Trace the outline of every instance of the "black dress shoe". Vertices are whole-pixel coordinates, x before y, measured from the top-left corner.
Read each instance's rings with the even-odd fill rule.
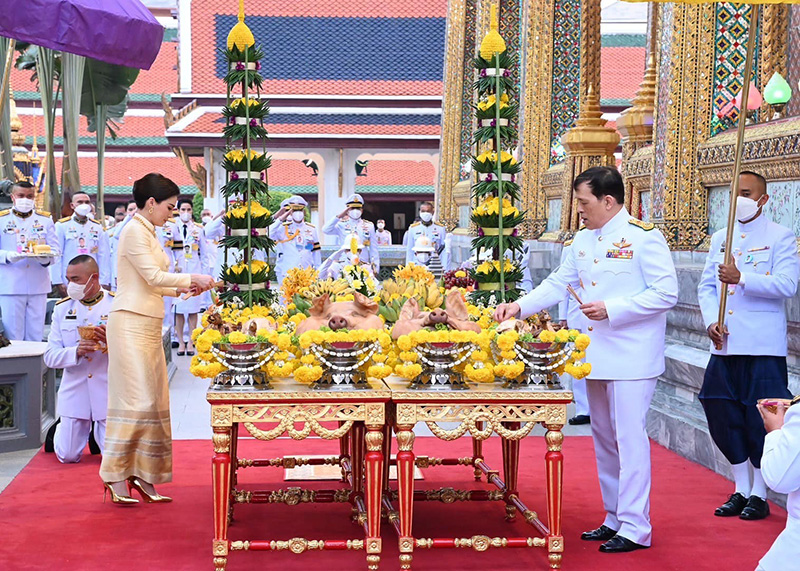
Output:
[[[101,450],[95,438],[94,431],[94,426],[92,425],[89,436],[88,443],[91,455],[97,455],[101,454]]]
[[[599,548],[599,552],[610,553],[620,553],[633,551],[641,549],[646,549],[650,546],[641,545],[619,535],[616,535],[604,543]]]
[[[767,501],[757,496],[753,495],[748,500],[746,505],[739,516],[740,519],[745,520],[760,520],[766,518],[770,513],[769,507]]]
[[[57,426],[61,421],[59,417],[51,426],[48,430],[45,438],[44,447],[44,451],[47,453],[54,453],[54,437]]]
[[[599,528],[590,531],[584,532],[580,535],[582,540],[591,541],[606,541],[614,537],[617,532],[608,527],[602,524]]]
[[[740,515],[749,501],[740,493],[736,492],[730,496],[728,500],[722,505],[715,509],[714,514],[715,516],[724,517],[730,517]]]
[[[179,343],[176,341],[172,341],[171,346],[174,349],[179,347]]]
[[[582,425],[590,423],[590,415],[577,415],[569,419],[568,423],[571,425]]]

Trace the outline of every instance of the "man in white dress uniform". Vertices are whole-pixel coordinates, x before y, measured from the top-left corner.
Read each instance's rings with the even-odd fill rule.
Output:
[[[61,296],[66,296],[67,279],[65,274],[68,262],[79,255],[90,255],[98,262],[101,286],[109,290],[111,282],[111,265],[109,245],[109,238],[99,221],[90,217],[92,207],[90,197],[84,193],[76,193],[72,199],[73,215],[59,220],[55,225],[56,234],[58,239],[58,246],[61,256],[54,261],[50,268],[51,281],[58,289]]]
[[[610,554],[650,547],[652,531],[649,514],[650,472],[650,450],[646,427],[646,416],[656,385],[657,378],[664,370],[666,312],[678,302],[678,284],[672,258],[664,236],[651,225],[632,218],[624,207],[624,185],[620,175],[614,167],[593,167],[580,174],[573,183],[579,214],[586,227],[575,235],[571,251],[560,267],[535,289],[514,303],[499,305],[494,317],[499,322],[515,316],[525,318],[562,300],[568,285],[583,286],[584,296],[580,308],[587,320],[586,331],[592,340],[585,359],[593,366],[587,385],[597,465],[606,518],[599,528],[581,534],[584,540],[604,541],[599,550]]]
[[[57,303],[53,311],[52,322],[44,358],[45,365],[54,369],[60,368],[64,370],[57,400],[58,415],[62,418],[55,431],[53,445],[57,458],[63,463],[78,462],[89,438],[93,423],[95,440],[102,452],[104,444],[108,391],[108,355],[98,350],[96,341],[81,339],[78,327],[93,326],[101,328],[98,339],[105,342],[105,327],[114,296],[100,287],[99,270],[96,261],[90,255],[80,255],[71,260],[66,268],[68,296]]]
[[[727,264],[724,250],[727,228],[715,231],[698,288],[698,299],[705,326],[712,341],[711,352],[699,398],[705,411],[710,433],[716,445],[732,466],[735,490],[725,503],[715,509],[715,516],[736,517],[745,520],[759,520],[768,517],[767,487],[760,470],[765,432],[762,420],[756,408],[757,399],[769,397],[792,398],[788,389],[786,301],[794,296],[797,290],[799,272],[796,240],[793,231],[769,220],[762,210],[769,198],[765,179],[761,175],[745,171],[740,174],[740,187],[736,205],[736,227],[732,244],[733,263]],[[720,294],[727,295],[727,312],[725,316],[725,335],[720,335],[718,324]]]
[[[352,194],[346,204],[347,208],[339,214],[331,218],[322,228],[322,232],[335,237],[337,246],[343,246],[352,234],[356,234],[360,243],[364,245],[364,251],[361,255],[361,261],[371,265],[374,275],[378,275],[380,268],[380,256],[375,235],[375,227],[373,223],[362,218],[364,200],[360,194]]]
[[[60,255],[54,224],[48,212],[35,211],[35,189],[29,182],[14,183],[11,194],[14,208],[0,211],[0,310],[6,337],[10,340],[43,341],[47,298],[52,288],[48,267]],[[38,256],[32,249],[35,245],[51,247],[51,254]]]
[[[319,240],[316,228],[312,224],[305,222],[305,209],[308,203],[304,198],[295,195],[284,200],[281,204],[281,209],[275,214],[275,220],[269,229],[269,237],[275,241],[276,267],[276,276],[279,286],[290,268],[319,268],[321,263],[321,257]]]
[[[788,494],[787,507],[788,516],[785,529],[777,538],[770,549],[760,561],[757,571],[785,571],[793,567],[800,558],[800,408],[797,404],[798,398],[795,398],[788,410],[779,403],[776,414],[769,412],[762,405],[758,405],[767,433],[764,444],[764,451],[761,460],[761,471],[766,482],[775,492]]]

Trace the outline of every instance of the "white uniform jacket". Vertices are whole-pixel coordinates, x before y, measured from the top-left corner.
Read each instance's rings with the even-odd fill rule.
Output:
[[[376,276],[380,268],[380,258],[378,246],[375,236],[375,227],[373,223],[364,219],[355,220],[348,218],[340,219],[335,215],[322,229],[323,233],[336,237],[336,246],[342,246],[346,237],[356,232],[364,247],[361,257],[361,261],[370,263],[374,266]]]
[[[800,405],[796,404],[788,409],[782,429],[770,432],[766,435],[761,463],[761,472],[767,485],[776,492],[788,494],[787,503],[788,516],[785,529],[777,538],[770,549],[760,561],[760,566],[766,571],[785,571],[794,567],[800,557]]]
[[[111,284],[111,266],[109,237],[103,229],[101,224],[96,220],[88,218],[81,222],[74,216],[60,219],[55,225],[55,230],[58,242],[58,246],[61,256],[54,261],[50,268],[51,281],[55,284],[66,284],[66,270],[70,261],[78,255],[89,255],[95,259],[98,265],[100,284]]]
[[[565,320],[569,328],[581,331],[586,331],[586,321],[588,321],[581,310],[579,305],[572,296],[567,293],[563,300],[558,304],[559,320]],[[564,244],[560,260],[562,265],[571,251],[572,243],[572,239]],[[572,285],[582,300],[584,295],[579,282]]]
[[[51,290],[50,274],[47,267],[50,263],[44,265],[36,259],[23,259],[11,264],[8,259],[8,254],[25,252],[27,244],[34,242],[40,245],[48,244],[57,259],[60,254],[54,224],[47,213],[39,211],[32,212],[23,218],[12,209],[0,211],[0,295],[27,295],[48,294]]]
[[[608,318],[601,321],[586,320],[586,331],[592,339],[585,360],[593,366],[588,378],[602,380],[635,380],[655,378],[664,372],[664,356],[666,312],[677,303],[678,287],[673,261],[664,236],[650,224],[631,218],[626,209],[622,209],[599,230],[580,230],[575,236],[572,247],[561,266],[536,288],[518,301],[523,319],[564,299],[567,284],[581,283],[584,294],[582,302],[605,301]]]
[[[443,225],[433,222],[427,225],[420,222],[415,222],[408,228],[407,235],[404,244],[406,247],[406,263],[414,262],[415,256],[413,249],[416,241],[419,237],[424,236],[430,239],[433,246],[437,252],[442,251],[445,245],[446,230]]]
[[[107,411],[108,385],[108,355],[99,351],[94,352],[82,357],[77,356],[77,347],[80,341],[79,326],[106,325],[114,295],[101,289],[99,298],[90,304],[65,298],[58,302],[54,308],[51,327],[44,356],[44,363],[51,368],[64,370],[57,401],[58,415],[92,421],[105,420]]]
[[[737,222],[732,247],[733,257],[742,276],[740,283],[723,288],[718,279],[718,265],[724,262],[726,229],[718,230],[712,237],[710,249],[698,287],[698,299],[706,329],[718,320],[720,292],[727,290],[728,295],[725,322],[730,334],[726,336],[721,351],[712,345],[711,353],[721,355],[787,356],[785,300],[796,295],[798,279],[798,262],[796,240],[792,231],[767,219],[763,213],[754,220],[745,224]]]

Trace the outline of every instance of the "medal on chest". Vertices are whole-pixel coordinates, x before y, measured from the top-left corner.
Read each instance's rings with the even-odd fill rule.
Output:
[[[620,242],[614,242],[613,244],[616,248],[608,249],[606,253],[606,258],[613,259],[620,259],[629,260],[633,258],[634,251],[630,248],[633,244],[625,240],[625,238],[621,238]]]

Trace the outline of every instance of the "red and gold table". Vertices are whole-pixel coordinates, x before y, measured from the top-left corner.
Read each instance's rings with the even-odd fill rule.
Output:
[[[569,391],[526,388],[506,389],[497,384],[469,383],[469,390],[409,389],[407,381],[396,377],[390,377],[384,381],[392,391],[394,425],[398,447],[397,458],[399,515],[394,511],[390,493],[384,496],[384,505],[398,534],[401,569],[410,569],[414,548],[471,548],[477,551],[484,551],[490,548],[543,547],[547,550],[550,568],[560,568],[564,544],[561,528],[562,478],[563,456],[561,450],[563,438],[562,429],[566,421],[567,407],[574,397]],[[493,537],[478,535],[467,538],[417,538],[412,533],[414,500],[438,500],[447,503],[457,500],[501,500],[506,504],[506,519],[515,519],[517,509],[539,537]],[[449,441],[468,435],[473,438],[473,457],[457,459],[433,459],[436,465],[466,464],[474,467],[476,476],[484,475],[498,490],[461,491],[450,488],[434,491],[414,493],[414,468],[417,463],[413,450],[415,424],[425,422],[436,438]],[[544,456],[547,514],[546,525],[521,500],[517,491],[520,441],[540,422],[546,429],[547,451]],[[495,433],[500,436],[503,459],[503,478],[486,464],[482,452],[482,443]],[[456,428],[446,429],[439,426],[443,423],[457,423]],[[422,464],[431,465],[431,458]]]
[[[214,454],[212,461],[214,518],[213,560],[216,571],[225,571],[229,554],[234,551],[289,551],[298,554],[311,550],[366,550],[367,565],[370,570],[378,569],[381,551],[380,516],[384,466],[383,433],[391,393],[383,383],[373,380],[369,389],[315,390],[292,379],[273,379],[269,390],[209,389],[207,399],[211,406]],[[354,518],[364,529],[364,539],[334,540],[301,538],[277,539],[242,539],[231,541],[227,535],[236,503],[277,503],[292,505],[309,502],[348,502],[352,504]],[[298,464],[340,464],[346,482],[345,487],[333,490],[306,490],[299,488],[265,491],[237,490],[237,470],[248,467],[292,467]],[[268,442],[286,434],[296,441],[301,441],[313,433],[324,439],[341,441],[340,456],[326,459],[285,457],[260,460],[239,458],[237,452],[240,427],[257,440]]]

